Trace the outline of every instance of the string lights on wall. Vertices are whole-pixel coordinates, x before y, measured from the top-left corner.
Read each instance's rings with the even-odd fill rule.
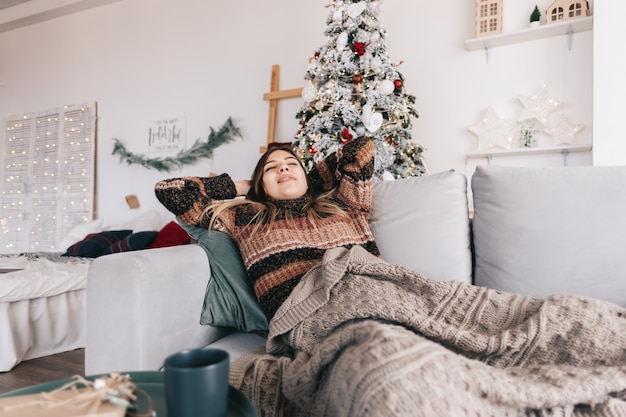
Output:
[[[58,247],[58,242],[77,224],[92,220],[94,207],[95,175],[95,160],[96,104],[68,106],[38,113],[7,116],[5,123],[5,132],[0,200],[0,219],[1,253],[10,253],[65,250]]]

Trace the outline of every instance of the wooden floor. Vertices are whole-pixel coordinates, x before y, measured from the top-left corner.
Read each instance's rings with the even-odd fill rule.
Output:
[[[29,360],[21,363],[8,372],[0,373],[0,394],[20,388],[60,379],[69,378],[75,375],[84,375],[84,348],[71,351]]]

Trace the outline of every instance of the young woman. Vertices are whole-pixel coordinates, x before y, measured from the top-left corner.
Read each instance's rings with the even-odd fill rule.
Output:
[[[271,148],[260,158],[250,180],[234,181],[228,174],[212,177],[188,177],[169,179],[158,182],[155,187],[156,196],[162,204],[182,221],[188,224],[216,229],[229,234],[237,243],[260,305],[269,320],[299,282],[302,276],[321,260],[325,251],[333,247],[360,245],[372,254],[380,256],[368,223],[368,217],[371,205],[371,190],[375,151],[374,144],[367,138],[358,138],[348,143],[319,163],[307,175],[299,158],[288,148]]]
[[[379,256],[367,221],[370,209],[374,151],[373,142],[362,138],[352,141],[317,165],[307,176],[297,156],[287,149],[272,149],[262,156],[250,181],[234,181],[227,175],[209,178],[187,177],[158,182],[155,192],[162,203],[184,222],[218,229],[231,235],[239,246],[257,297],[271,322],[265,351],[250,352],[230,364],[230,383],[252,400],[260,415],[360,416],[365,415],[406,416],[429,415],[626,415],[626,310],[616,305],[583,297],[560,295],[544,300],[451,281],[430,280],[411,270],[368,256],[360,246]],[[303,283],[293,303],[284,302],[306,272]],[[324,268],[313,268],[328,250]]]

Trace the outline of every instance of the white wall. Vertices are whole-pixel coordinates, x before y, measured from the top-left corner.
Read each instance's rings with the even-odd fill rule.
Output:
[[[619,46],[622,40],[626,38],[626,28],[623,24],[623,17],[626,13],[626,2],[608,2],[599,2],[594,19],[594,139],[593,165],[626,165],[626,132],[625,132],[623,99],[626,95],[626,57]]]
[[[301,87],[308,59],[323,42],[328,0],[297,2],[290,0],[240,1],[177,0],[124,0],[108,5],[0,34],[0,116],[47,109],[67,104],[94,100],[98,102],[98,215],[108,224],[124,221],[153,205],[168,217],[153,196],[152,184],[164,177],[229,171],[236,178],[248,177],[266,139],[268,104],[261,97],[269,89],[271,64],[281,64],[281,89]],[[565,103],[562,110],[571,120],[586,126],[577,137],[579,143],[591,143],[593,128],[593,32],[575,33],[572,51],[567,50],[565,36],[492,49],[489,64],[483,51],[466,51],[464,41],[474,36],[474,1],[431,1],[399,0],[385,2],[380,19],[387,32],[389,55],[394,62],[404,61],[400,68],[406,79],[405,85],[416,95],[419,118],[413,121],[413,139],[426,147],[425,158],[432,173],[449,169],[466,170],[465,154],[477,149],[477,139],[466,128],[482,119],[487,106],[493,106],[501,117],[517,118],[522,108],[517,96],[535,94],[543,84],[548,86],[552,97]],[[175,172],[162,173],[135,165],[120,164],[118,156],[112,156],[113,137],[121,139],[131,151],[140,151],[146,138],[149,121],[170,117],[186,117],[188,145],[208,135],[210,126],[217,127],[231,115],[242,130],[246,139],[218,148],[213,161],[206,160]],[[536,0],[505,0],[504,32],[523,29]],[[294,116],[300,104],[300,98],[280,102],[278,140],[290,140],[298,127]],[[125,201],[126,194],[137,194],[142,208],[130,211]],[[552,1],[541,1],[539,7],[546,8]]]

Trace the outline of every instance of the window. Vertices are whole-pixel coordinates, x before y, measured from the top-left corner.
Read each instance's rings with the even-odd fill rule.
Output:
[[[582,14],[582,7],[581,3],[575,3],[569,6],[569,16],[570,18],[583,15]]]
[[[554,21],[558,20],[562,20],[564,16],[564,9],[561,7],[557,7],[553,9],[551,15],[551,20]]]
[[[483,18],[488,16],[488,5],[481,5],[480,8],[480,17]]]
[[[490,16],[496,16],[498,13],[498,5],[497,3],[493,3],[491,4],[490,5]]]
[[[487,22],[483,20],[483,21],[480,22],[480,33],[484,33],[487,32]]]
[[[57,247],[60,240],[77,224],[92,220],[94,208],[95,176],[95,150],[96,104],[69,106],[38,113],[7,116],[5,124],[5,134],[3,150],[2,181],[0,185],[0,232],[1,240],[0,253],[10,253],[48,251],[58,252],[66,249]]]
[[[497,31],[498,27],[498,20],[493,18],[489,20],[489,30],[490,32],[494,32]]]

